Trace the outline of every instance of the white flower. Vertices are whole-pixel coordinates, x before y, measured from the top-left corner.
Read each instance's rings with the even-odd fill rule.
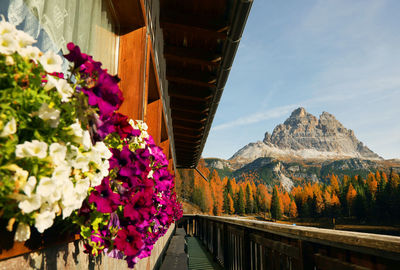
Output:
[[[15,26],[8,22],[7,23],[2,15],[2,21],[0,23],[0,35],[9,34],[15,34],[16,30]]]
[[[92,145],[92,144],[89,131],[85,130],[86,131],[83,131],[82,143],[84,147],[84,151],[85,149],[86,151],[90,149],[91,149]]]
[[[36,40],[28,34],[22,31],[18,30],[16,32],[16,37],[18,44],[21,47],[19,48],[24,48],[29,45],[31,45],[36,42]]]
[[[17,130],[16,126],[16,122],[13,116],[10,121],[5,125],[0,135],[0,137],[6,137],[12,134],[15,134]]]
[[[56,78],[52,76],[47,76],[46,79],[47,79],[47,83],[45,84],[44,89],[47,91],[57,87],[58,82]]]
[[[76,120],[74,124],[73,122],[73,124],[68,127],[70,127],[72,131],[74,136],[78,137],[82,137],[83,135],[83,131],[81,127],[81,125],[77,119]]]
[[[37,47],[29,46],[25,47],[27,48],[23,48],[19,49],[19,53],[23,58],[27,58],[30,59],[35,60],[36,63],[39,58],[41,52]]]
[[[49,123],[52,128],[56,128],[57,127],[59,123],[60,111],[56,109],[52,108],[51,109],[47,103],[43,103],[38,112],[38,116],[45,121],[49,121]]]
[[[37,187],[36,193],[44,198],[45,198],[51,195],[57,188],[57,186],[54,180],[50,178],[46,177],[42,177],[39,182],[39,184]]]
[[[31,142],[26,141],[22,144],[20,144],[16,146],[16,156],[17,158],[30,157],[37,157],[41,159],[45,158],[47,155],[47,145],[45,142],[41,142],[37,140],[34,140]]]
[[[151,170],[148,174],[148,178],[153,178],[153,176],[154,170]]]
[[[42,65],[45,70],[49,73],[57,72],[61,72],[62,58],[58,55],[51,51],[49,51],[47,52],[39,58],[39,61]]]
[[[5,62],[7,66],[10,66],[15,64],[14,60],[12,56],[8,55],[9,56],[6,56]]]
[[[100,168],[100,171],[103,176],[104,177],[108,176],[109,172],[109,166],[110,168],[109,161],[110,160],[105,160]]]
[[[53,204],[60,200],[62,196],[63,189],[61,188],[55,188],[52,193],[51,193],[47,196],[44,199],[42,196],[42,199],[50,204]],[[53,182],[54,183],[55,183],[54,179]]]
[[[104,143],[105,142],[96,142],[95,146],[93,147],[100,156],[101,158],[109,160],[112,156],[112,152],[109,149]]]
[[[52,159],[55,164],[57,165],[65,160],[67,149],[67,147],[58,143],[52,143],[49,148],[49,155]]]
[[[39,214],[38,213],[35,219],[35,226],[38,230],[41,234],[42,233],[53,224],[53,221],[55,217],[55,213],[53,211],[49,210],[45,209],[47,210],[41,210]]]
[[[69,181],[69,177],[71,174],[71,170],[72,170],[68,163],[64,161],[65,162],[58,163],[57,165],[53,171],[52,177],[53,178],[57,185],[62,185],[65,181]]]
[[[79,194],[86,194],[89,188],[90,184],[89,178],[85,177],[87,178],[80,179],[75,185],[75,192]]]
[[[104,177],[102,172],[96,174],[92,175],[94,174],[89,175],[91,182],[91,186],[94,187],[100,185],[102,180]],[[107,170],[107,176],[108,174],[108,168]]]
[[[13,176],[13,180],[16,182],[14,183],[16,188],[19,189],[19,188],[24,186],[28,177],[29,173],[28,171],[24,170],[17,165],[15,164],[11,164],[3,167],[5,169],[7,169],[14,172]],[[15,195],[17,195],[16,193]]]
[[[27,224],[20,222],[18,225],[17,229],[15,234],[14,241],[20,241],[20,242],[28,240],[30,237],[31,232],[30,231],[30,226]]]
[[[18,207],[25,213],[31,213],[31,212],[40,208],[42,203],[41,196],[36,194],[32,194],[32,196],[26,197],[25,198],[25,199],[19,202]]]
[[[67,102],[71,99],[69,99],[72,95],[74,92],[74,90],[70,85],[65,79],[59,79],[57,84],[56,87],[57,90],[61,97],[62,102]]]
[[[24,185],[23,190],[25,194],[29,197],[32,195],[32,191],[33,191],[36,185],[37,181],[35,176],[30,176],[28,179],[27,183]]]
[[[76,146],[69,144],[71,143],[67,143],[68,147],[69,147],[69,151],[67,153],[66,158],[69,162],[71,164],[73,163],[73,159],[75,159],[76,155],[77,157],[80,152],[79,150]]]
[[[83,170],[82,171],[82,172],[86,172],[89,171],[89,164],[90,160],[87,154],[85,154],[79,153],[74,160],[71,161],[72,164],[74,168]]]
[[[2,34],[4,35],[0,35],[0,53],[2,53],[8,55],[12,54],[17,51],[18,47],[18,44],[15,39],[11,34]]]

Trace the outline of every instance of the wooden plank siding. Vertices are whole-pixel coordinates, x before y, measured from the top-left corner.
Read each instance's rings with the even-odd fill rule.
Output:
[[[119,62],[118,67],[118,75],[121,79],[120,83],[120,87],[123,93],[124,101],[119,110],[120,113],[124,114],[133,119],[143,120],[144,102],[144,95],[145,75],[146,65],[145,61],[146,51],[146,26],[123,35],[120,38]]]

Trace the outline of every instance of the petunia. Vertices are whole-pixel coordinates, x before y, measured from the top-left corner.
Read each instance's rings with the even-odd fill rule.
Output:
[[[41,234],[42,233],[53,224],[55,216],[55,212],[54,212],[49,209],[43,209],[45,210],[41,210],[40,213],[37,214],[35,218],[35,226],[38,230]]]
[[[30,227],[29,225],[22,222],[20,222],[17,227],[17,229],[14,238],[15,241],[19,241],[19,242],[28,240],[30,238],[31,230],[30,232]]]
[[[0,132],[0,137],[8,137],[10,135],[15,134],[17,130],[16,126],[16,122],[14,117],[12,117],[10,121],[5,125],[1,133]]]
[[[36,193],[44,198],[48,197],[53,193],[56,191],[57,187],[56,181],[48,177],[42,177],[39,182],[38,186],[37,187]]]
[[[79,67],[89,59],[89,57],[87,54],[81,53],[80,48],[71,42],[67,44],[67,49],[70,51],[69,54],[64,55],[65,58],[71,62],[74,62],[75,66],[75,67]]]
[[[46,157],[47,155],[47,150],[48,146],[45,142],[41,142],[37,140],[32,140],[31,142],[27,141],[26,141],[22,144],[17,144],[15,153],[17,158],[32,157],[36,157],[42,159]]]
[[[40,56],[39,61],[42,65],[45,70],[49,73],[57,72],[61,72],[62,58],[58,55],[51,51],[49,51],[44,54],[45,55]]]
[[[119,195],[111,190],[110,184],[109,182],[109,178],[104,178],[101,184],[101,185],[95,187],[95,190],[90,194],[89,199],[88,198],[89,203],[95,203],[96,206],[98,211],[102,213],[110,213],[112,212],[121,204]]]
[[[7,55],[10,55],[17,51],[19,47],[18,44],[13,35],[9,34],[4,34],[0,35],[0,53]]]
[[[57,83],[56,88],[61,97],[61,101],[64,102],[68,102],[73,94],[74,92],[74,90],[68,82],[64,79],[59,79]]]
[[[28,196],[24,199],[19,202],[18,207],[25,213],[31,213],[31,212],[40,208],[42,203],[41,198],[41,196],[36,194],[32,194],[31,196]]]
[[[20,48],[23,48],[27,46],[31,45],[36,42],[36,40],[28,34],[22,31],[18,30],[17,29],[15,36],[16,34],[16,39],[18,44]]]
[[[37,47],[29,46],[28,46],[24,48],[20,48],[18,51],[20,55],[24,58],[31,59],[35,61],[37,64],[37,60],[39,59],[41,52]]]
[[[126,228],[119,231],[115,240],[115,246],[119,249],[117,250],[123,251],[126,256],[131,256],[136,255],[143,246],[143,241],[140,233],[137,232],[134,226],[130,225],[129,224]]]
[[[60,117],[60,112],[58,109],[50,108],[48,104],[44,103],[43,103],[38,112],[38,116],[45,121],[48,121],[50,125],[52,128],[56,128],[58,126]]]
[[[52,143],[49,147],[49,155],[52,159],[55,164],[59,164],[65,161],[66,154],[67,150],[67,147],[66,146],[59,143]]]

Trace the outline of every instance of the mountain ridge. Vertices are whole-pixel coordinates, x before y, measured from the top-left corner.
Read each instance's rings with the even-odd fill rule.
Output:
[[[302,106],[292,112],[289,118],[282,124],[277,125],[274,129],[272,133],[266,132],[263,140],[248,144],[236,152],[229,160],[238,163],[248,163],[260,157],[273,157],[277,158],[292,157],[306,159],[327,159],[350,158],[356,158],[376,160],[382,160],[382,158],[371,150],[355,137],[353,130],[345,128],[331,113],[324,112],[320,115],[319,119],[306,111]]]

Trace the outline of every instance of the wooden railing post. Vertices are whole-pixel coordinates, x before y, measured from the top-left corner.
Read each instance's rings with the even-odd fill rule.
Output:
[[[243,240],[242,252],[243,258],[242,256],[243,262],[242,260],[243,268],[245,270],[250,270],[251,268],[251,250],[250,233],[249,229],[245,227],[244,229]]]
[[[230,246],[229,239],[228,226],[230,226],[226,223],[223,223],[223,231],[222,236],[223,234],[221,246],[223,247],[224,268],[225,269],[230,270],[231,269],[231,265],[230,250],[231,244]]]

